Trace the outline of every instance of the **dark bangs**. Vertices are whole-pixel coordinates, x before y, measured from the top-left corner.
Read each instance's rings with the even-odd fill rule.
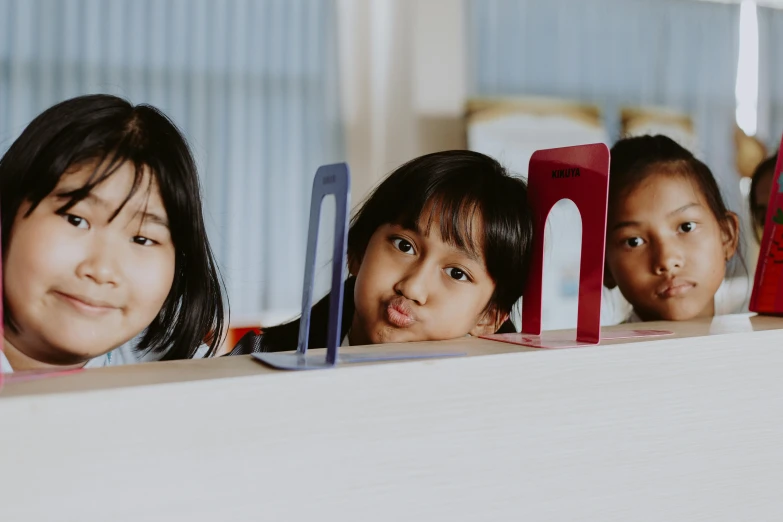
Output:
[[[707,165],[700,161],[689,151],[670,138],[662,135],[648,136],[650,135],[621,139],[611,149],[610,162],[609,214],[616,207],[618,201],[650,175],[658,173],[684,176],[695,185],[703,195],[711,212],[724,230],[728,225],[728,209],[724,201],[715,177]]]
[[[457,150],[434,153],[417,158],[400,167],[380,184],[364,203],[352,220],[348,241],[349,260],[361,260],[372,235],[380,227],[387,224],[396,224],[428,234],[433,224],[437,222],[440,234],[445,242],[483,257],[489,274],[497,286],[488,306],[494,306],[500,313],[508,313],[522,294],[527,271],[528,254],[532,236],[532,221],[527,203],[527,188],[524,181],[510,176],[498,162],[488,156],[472,151]],[[480,222],[481,230],[473,229]]]
[[[397,215],[390,222],[429,236],[433,223],[437,223],[440,235],[444,242],[484,258],[483,245],[483,230],[475,230],[476,220],[483,217],[483,204],[486,199],[471,188],[484,188],[466,177],[444,176],[422,187],[408,187],[413,191],[420,189],[421,193],[402,202]]]
[[[145,332],[138,346],[139,350],[160,353],[163,360],[191,358],[205,339],[213,352],[220,346],[224,328],[224,308],[221,282],[203,222],[200,190],[196,166],[184,137],[173,123],[156,108],[146,105],[134,106],[122,99],[106,95],[90,95],[71,99],[53,106],[33,120],[0,160],[0,218],[2,222],[2,250],[5,258],[14,221],[22,204],[28,202],[32,205],[21,219],[29,215],[56,187],[63,175],[80,166],[94,164],[95,168],[84,186],[65,195],[68,199],[60,211],[65,212],[90,194],[95,187],[110,177],[127,161],[135,166],[134,182],[123,203],[114,212],[114,218],[142,185],[145,167],[150,170],[157,183],[166,212],[176,254],[174,279],[171,290],[159,314]],[[5,324],[14,325],[6,308]]]

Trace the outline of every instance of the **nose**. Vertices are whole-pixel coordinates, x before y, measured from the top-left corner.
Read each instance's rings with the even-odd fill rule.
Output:
[[[653,267],[654,272],[658,275],[667,275],[677,271],[684,266],[684,256],[682,250],[672,241],[658,241],[654,250]]]
[[[76,268],[76,273],[79,278],[92,280],[95,284],[116,286],[119,282],[121,273],[120,264],[121,249],[117,248],[113,248],[105,238],[98,237],[94,237],[89,243],[84,245],[85,249],[83,258]]]
[[[428,276],[428,266],[424,263],[417,263],[409,267],[394,287],[396,294],[404,297],[421,305],[425,305],[429,297],[429,285],[430,279]]]

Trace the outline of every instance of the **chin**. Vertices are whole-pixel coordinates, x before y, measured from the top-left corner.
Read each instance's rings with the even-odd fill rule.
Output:
[[[409,332],[391,327],[384,327],[371,337],[372,344],[382,344],[393,343],[408,342],[417,340],[411,336]]]
[[[100,342],[93,338],[87,338],[83,335],[69,336],[64,335],[50,341],[51,348],[66,358],[78,359],[78,362],[85,361],[102,355],[110,351],[114,345],[111,341]]]
[[[672,321],[685,321],[690,320],[695,318],[699,315],[700,311],[696,310],[677,309],[675,310],[668,310],[661,315],[661,320]]]

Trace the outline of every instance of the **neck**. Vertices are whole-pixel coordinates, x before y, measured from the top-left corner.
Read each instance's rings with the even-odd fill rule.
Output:
[[[10,339],[7,331],[3,338],[3,352],[14,372],[33,370],[65,370],[83,367],[87,361],[81,363],[66,365],[56,364],[44,362],[32,356],[17,348],[16,342]]]

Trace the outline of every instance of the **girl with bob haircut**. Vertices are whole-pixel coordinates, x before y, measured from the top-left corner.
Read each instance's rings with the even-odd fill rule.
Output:
[[[110,95],[88,95],[64,101],[43,112],[28,125],[0,160],[0,201],[4,289],[4,355],[0,359],[4,371],[60,369],[121,364],[149,360],[184,359],[216,353],[224,331],[224,306],[220,279],[205,231],[197,170],[186,141],[175,125],[162,112],[148,105],[134,105]]]

